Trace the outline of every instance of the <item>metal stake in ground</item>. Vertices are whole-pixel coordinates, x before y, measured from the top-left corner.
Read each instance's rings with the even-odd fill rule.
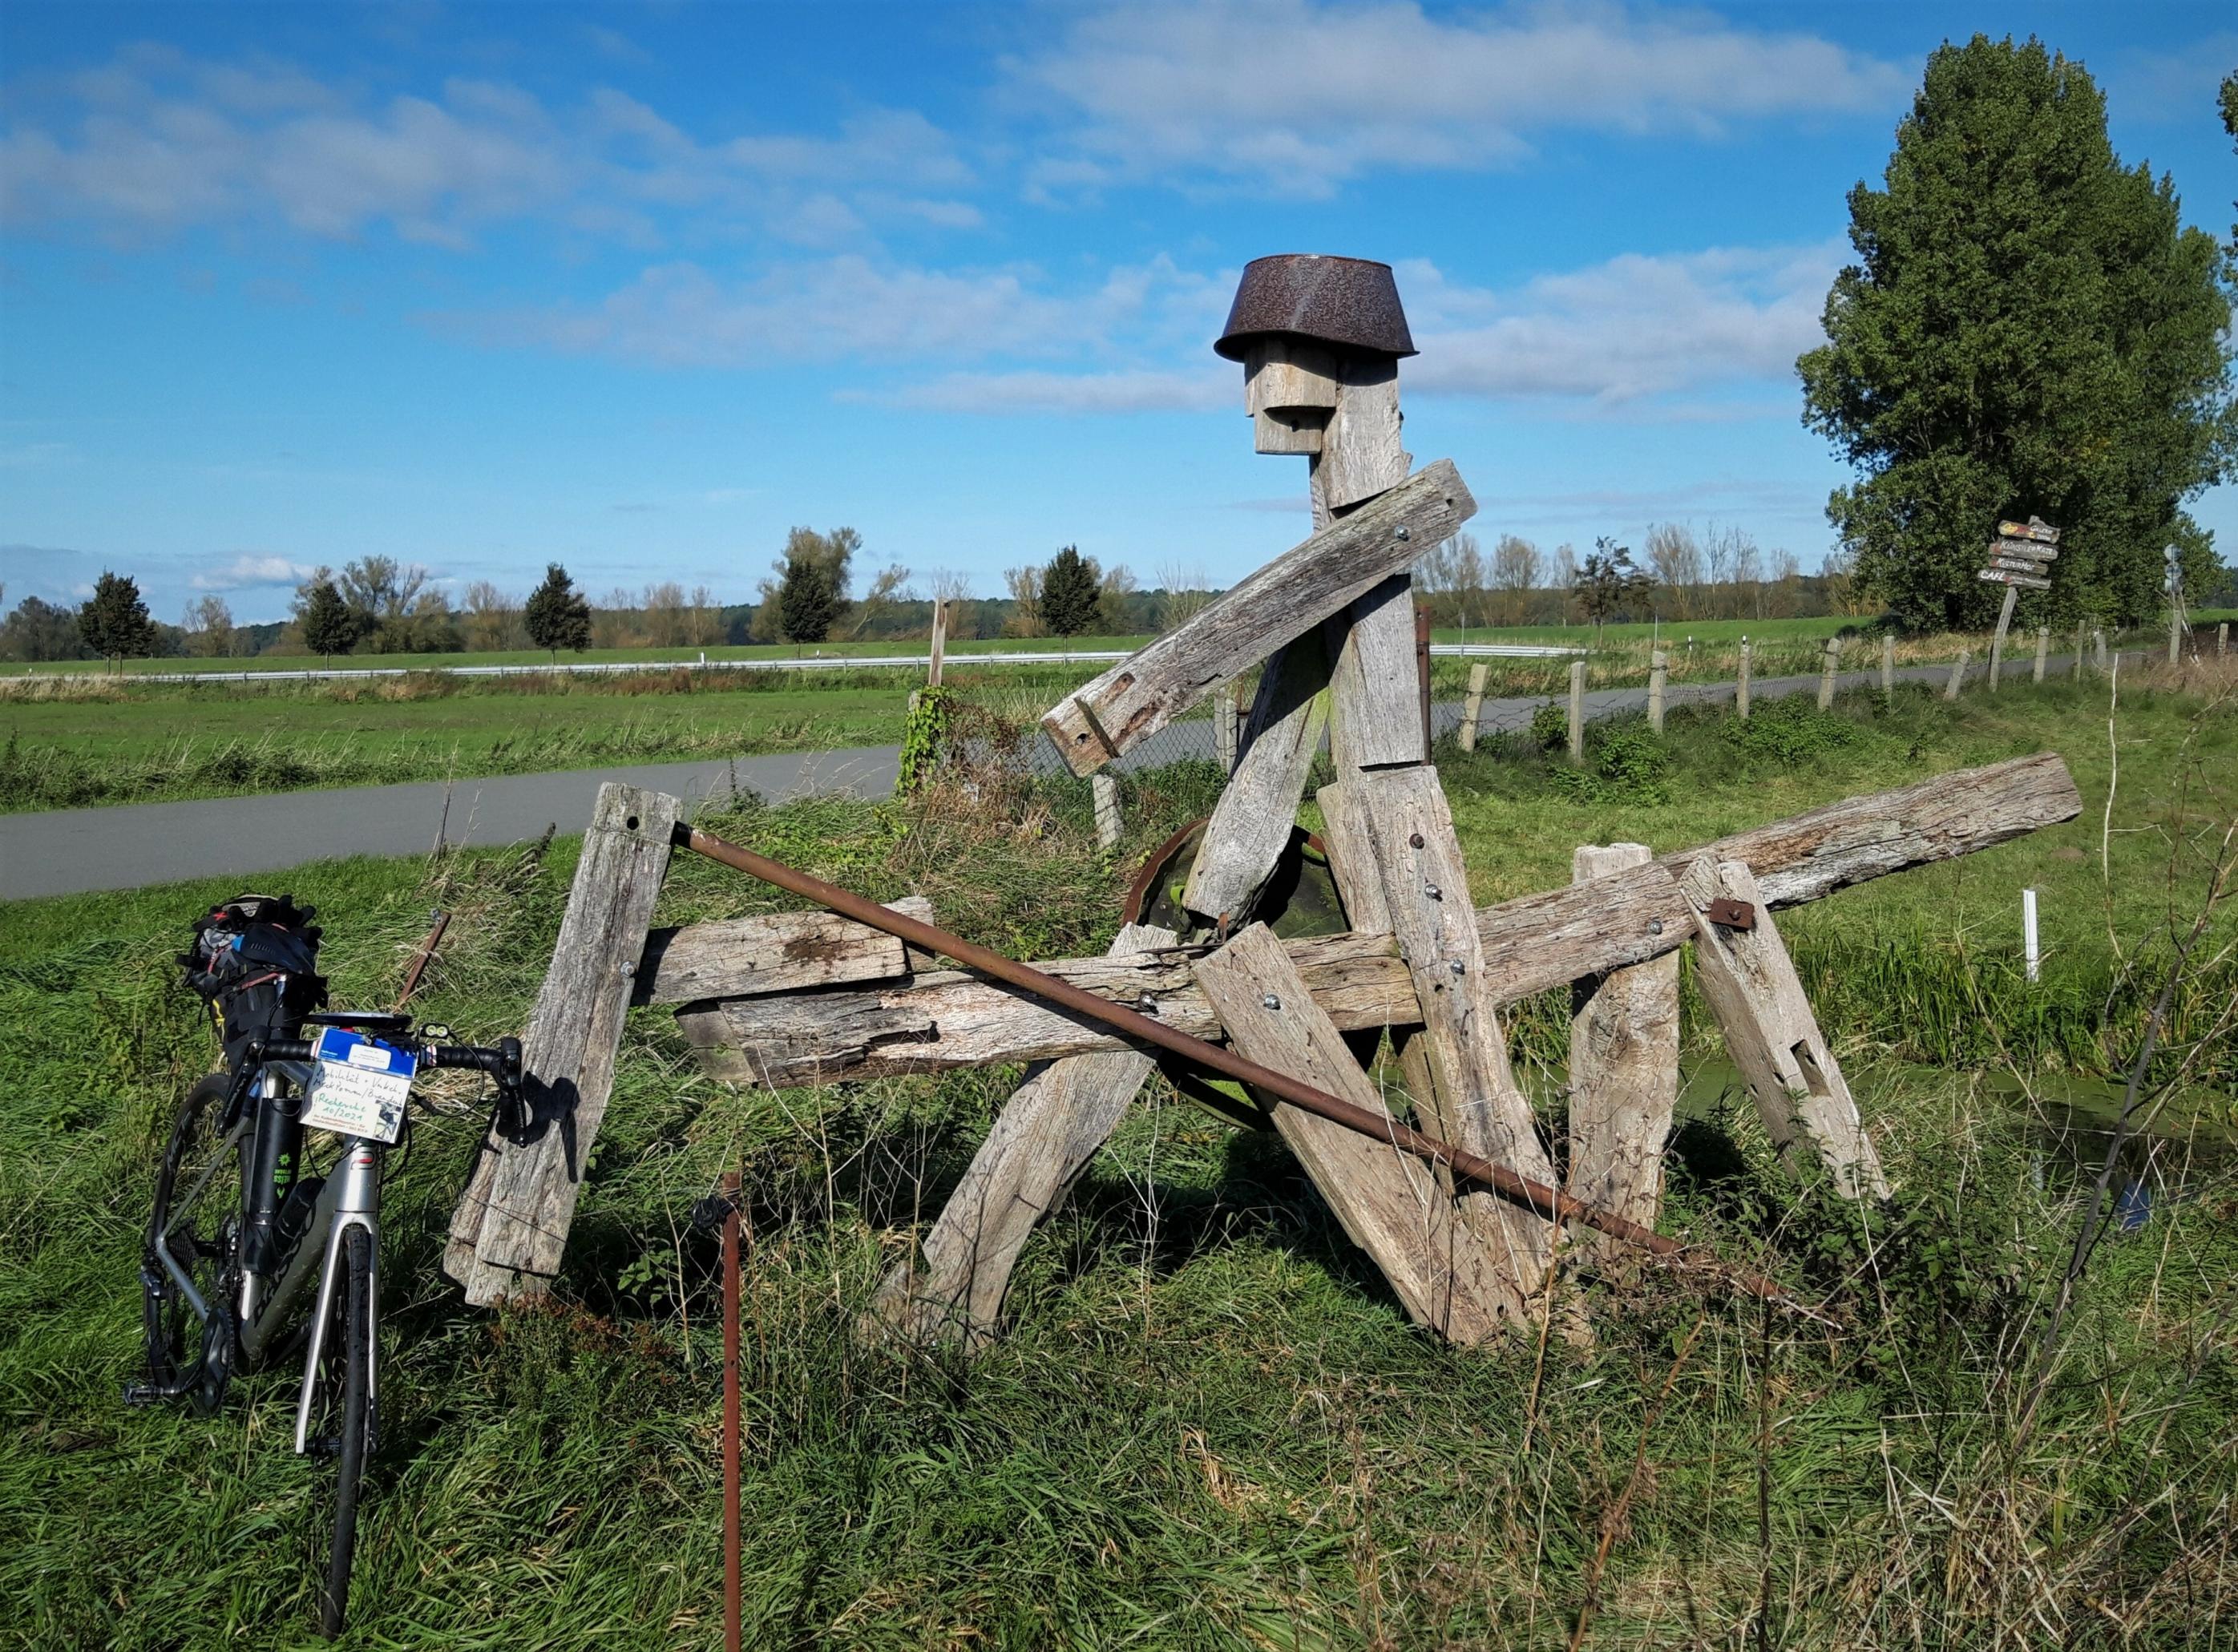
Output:
[[[1432,1163],[1546,1216],[1586,1226],[1665,1259],[1683,1259],[1685,1247],[1638,1224],[1581,1202],[1548,1186],[1210,1043],[1206,1042],[1058,978],[706,832],[679,823],[673,832],[676,844],[805,898],[1075,1013],[1104,1023],[1131,1040],[1155,1046]],[[1719,1275],[1741,1291],[1816,1318],[1821,1317],[1769,1278],[1719,1264]]]

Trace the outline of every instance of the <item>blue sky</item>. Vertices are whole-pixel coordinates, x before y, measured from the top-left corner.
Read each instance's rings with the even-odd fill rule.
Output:
[[[1735,524],[1815,568],[1830,543],[1822,506],[1844,473],[1800,423],[1792,368],[1845,250],[1845,190],[1879,174],[1927,52],[1946,36],[2030,32],[2087,64],[2107,89],[2116,149],[2173,174],[2189,221],[2228,235],[2238,175],[2213,98],[2238,49],[2229,10],[2211,5],[1433,6],[1279,0],[1251,6],[113,5],[10,3],[0,14],[0,568],[6,597],[73,598],[105,565],[137,574],[160,616],[218,589],[242,620],[279,617],[300,570],[376,552],[522,590],[555,558],[595,595],[667,578],[745,599],[793,523],[858,527],[867,562],[957,571],[991,594],[1003,570],[1071,543],[1152,583],[1164,568],[1230,581],[1305,532],[1303,461],[1253,455],[1237,369],[1208,350],[1244,261],[1278,250],[1339,252],[1394,262],[1421,354],[1401,369],[1411,451],[1454,459],[1480,501],[1476,531],[1582,545],[1666,519]],[[2194,507],[2230,553],[2238,495],[2226,486]]]

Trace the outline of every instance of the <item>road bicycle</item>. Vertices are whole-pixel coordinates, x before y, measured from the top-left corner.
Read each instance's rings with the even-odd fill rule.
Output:
[[[262,1029],[229,1039],[228,1067],[200,1080],[182,1103],[160,1167],[141,1267],[149,1377],[125,1388],[129,1404],[183,1400],[202,1416],[219,1408],[233,1376],[273,1367],[304,1350],[303,1378],[296,1407],[295,1452],[334,1463],[333,1535],[321,1606],[322,1631],[338,1635],[346,1621],[361,1481],[378,1439],[377,1344],[381,1188],[385,1156],[406,1134],[414,1087],[420,1075],[435,1068],[477,1069],[496,1080],[499,1128],[517,1140],[526,1124],[520,1043],[510,1037],[488,1048],[413,1039],[409,1014],[305,1010],[282,970],[242,978],[263,992]],[[307,965],[315,948],[315,929],[307,949],[298,942],[289,961]],[[318,1289],[308,1317],[296,1312],[315,1273]],[[219,1011],[222,1031],[237,1031],[240,1019]]]

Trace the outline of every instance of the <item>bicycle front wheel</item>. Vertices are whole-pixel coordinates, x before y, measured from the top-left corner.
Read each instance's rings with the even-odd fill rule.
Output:
[[[341,1635],[347,1619],[349,1580],[354,1555],[360,1488],[371,1433],[373,1336],[373,1235],[364,1227],[352,1224],[342,1233],[337,1323],[328,1330],[334,1339],[330,1390],[335,1396],[334,1450],[337,1470],[333,1536],[321,1605],[321,1629],[329,1639]]]

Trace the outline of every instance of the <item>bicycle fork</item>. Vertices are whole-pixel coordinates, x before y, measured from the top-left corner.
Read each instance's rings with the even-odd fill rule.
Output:
[[[369,1238],[367,1371],[368,1437],[373,1433],[372,1419],[377,1417],[377,1361],[374,1357],[378,1316],[380,1146],[361,1139],[350,1140],[334,1173],[341,1183],[335,1199],[298,1407],[295,1443],[297,1456],[309,1451],[309,1429],[320,1380],[321,1360],[334,1318],[336,1293],[346,1286],[342,1277],[345,1237],[352,1226],[362,1229]]]

